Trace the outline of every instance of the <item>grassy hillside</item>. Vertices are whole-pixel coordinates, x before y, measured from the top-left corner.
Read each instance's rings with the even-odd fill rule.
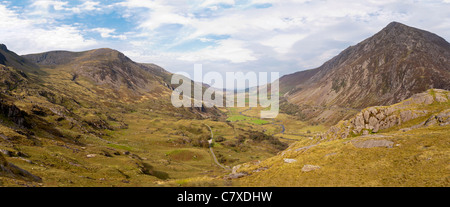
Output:
[[[418,99],[412,98],[393,106],[383,107],[393,109],[394,114],[399,114],[407,110],[419,111],[425,111],[426,113],[375,133],[371,132],[366,135],[354,134],[343,138],[334,136],[340,133],[331,133],[337,130],[331,129],[324,135],[302,140],[293,144],[286,150],[273,157],[256,164],[248,163],[237,169],[236,174],[243,174],[242,178],[233,180],[233,185],[246,186],[446,186],[450,186],[449,171],[450,152],[449,137],[450,126],[449,113],[450,103],[447,91],[439,90],[431,90],[426,93],[415,97],[432,97],[431,102],[417,104]],[[339,124],[335,127],[342,129]]]

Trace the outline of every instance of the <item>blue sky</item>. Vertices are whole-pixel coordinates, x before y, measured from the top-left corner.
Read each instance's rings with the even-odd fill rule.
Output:
[[[377,1],[331,0],[310,1],[306,0],[211,0],[207,1],[193,0],[182,1],[144,0],[13,0],[0,1],[0,41],[19,54],[25,54],[56,50],[80,51],[104,47],[116,49],[138,62],[155,63],[172,72],[183,71],[192,73],[194,64],[203,64],[203,71],[231,72],[236,71],[278,71],[282,75],[317,67],[349,46],[353,45],[376,33],[393,20],[433,32],[449,40],[450,34],[450,0],[422,1],[406,1],[384,0]]]

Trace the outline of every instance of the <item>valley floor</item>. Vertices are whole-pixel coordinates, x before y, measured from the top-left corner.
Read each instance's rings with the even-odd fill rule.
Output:
[[[406,132],[391,132],[319,143],[314,143],[315,141],[303,141],[291,146],[284,154],[266,160],[257,165],[250,166],[240,169],[240,172],[247,172],[251,174],[236,181],[242,186],[380,186],[439,186],[446,187],[450,186],[450,170],[449,165],[450,139],[449,134],[450,126],[442,127],[438,126],[431,128],[414,130]],[[251,173],[258,169],[266,169],[262,172]],[[291,163],[287,162],[290,158]]]
[[[105,129],[104,134],[101,138],[93,136],[85,136],[80,140],[84,145],[72,144],[60,141],[39,138],[40,146],[22,146],[18,147],[7,142],[2,142],[2,149],[14,153],[19,152],[28,156],[6,156],[7,161],[42,178],[43,183],[37,183],[8,178],[0,177],[0,185],[9,186],[198,186],[223,186],[234,185],[231,181],[221,178],[231,172],[216,165],[208,148],[208,143],[203,142],[210,138],[210,132],[206,125],[211,127],[214,135],[214,142],[212,147],[220,163],[230,169],[236,165],[251,162],[259,162],[273,156],[283,149],[283,143],[291,143],[295,140],[300,140],[312,135],[314,132],[324,130],[323,126],[309,126],[303,122],[292,119],[290,116],[282,114],[275,120],[262,120],[254,117],[259,116],[259,108],[223,108],[223,112],[228,113],[228,121],[222,121],[181,119],[146,110],[125,114],[122,118],[129,128],[111,131]],[[253,132],[263,132],[268,135],[273,135],[282,141],[250,140],[247,136]]]
[[[227,116],[227,120],[202,120],[182,119],[147,110],[138,111],[122,115],[123,121],[128,124],[128,128],[116,130],[105,130],[103,137],[85,136],[80,139],[82,145],[41,138],[38,146],[13,145],[5,141],[1,142],[2,150],[10,152],[12,156],[5,156],[7,161],[42,178],[42,182],[34,182],[8,177],[0,177],[0,186],[298,186],[450,186],[450,135],[450,125],[413,129],[404,132],[398,127],[378,133],[333,140],[321,140],[317,135],[326,131],[330,127],[321,125],[310,125],[289,115],[281,114],[275,119],[258,119],[261,108],[250,108],[225,108],[221,109]],[[222,167],[215,162],[210,150],[215,154]],[[1,126],[2,134],[8,134],[8,128]],[[213,132],[213,142],[210,149],[208,141]],[[410,125],[418,121],[412,121]]]

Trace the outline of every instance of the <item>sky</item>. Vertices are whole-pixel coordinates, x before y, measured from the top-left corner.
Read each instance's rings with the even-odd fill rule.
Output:
[[[112,48],[120,51],[135,61],[145,63],[154,63],[171,72],[183,71],[192,74],[195,64],[203,64],[203,72],[214,71],[221,72],[279,72],[280,76],[307,69],[316,68],[346,48],[371,36],[393,21],[399,22],[435,33],[449,41],[450,37],[450,0],[407,1],[385,0],[314,0],[208,0],[204,1],[194,0],[73,0],[0,0],[0,43],[6,44],[9,49],[21,55],[56,50],[82,51],[99,48]]]

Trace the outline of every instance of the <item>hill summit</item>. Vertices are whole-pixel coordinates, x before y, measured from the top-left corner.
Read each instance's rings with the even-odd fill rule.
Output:
[[[405,25],[397,22],[392,22],[378,33],[354,46],[349,47],[336,56],[319,67],[311,70],[303,71],[282,77],[280,81],[282,91],[289,102],[298,105],[320,106],[325,108],[334,107],[362,109],[369,106],[394,104],[408,98],[414,94],[423,92],[432,88],[450,90],[450,44],[444,39],[432,33]],[[313,116],[314,117],[320,116],[320,113]],[[317,110],[323,113],[324,110]]]

